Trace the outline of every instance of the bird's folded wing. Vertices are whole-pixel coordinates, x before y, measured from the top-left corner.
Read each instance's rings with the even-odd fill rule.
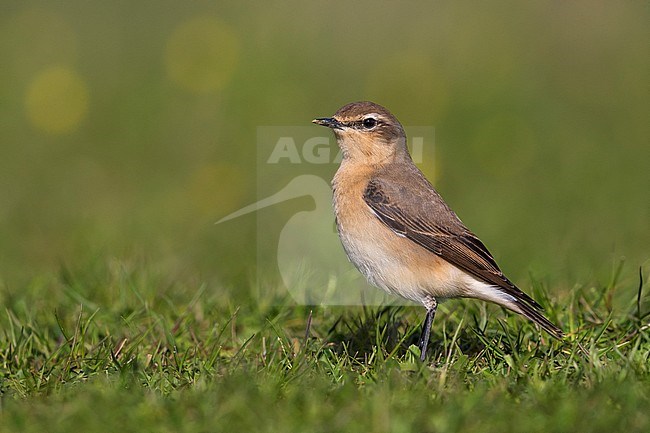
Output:
[[[539,304],[519,289],[505,277],[485,245],[458,220],[454,213],[444,205],[445,221],[449,224],[439,224],[435,222],[436,213],[440,215],[440,209],[431,209],[431,215],[427,211],[427,199],[432,206],[436,202],[441,203],[439,196],[431,189],[431,196],[422,195],[421,189],[418,196],[405,196],[409,188],[400,188],[399,195],[380,180],[372,179],[364,191],[364,200],[374,213],[385,225],[398,234],[402,235],[480,280],[498,287],[518,300],[527,303],[535,308],[542,308]]]

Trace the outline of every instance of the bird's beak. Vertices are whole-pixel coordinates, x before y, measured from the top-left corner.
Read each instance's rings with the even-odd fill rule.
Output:
[[[312,123],[327,127],[334,129],[341,129],[343,128],[343,124],[334,118],[317,118],[312,121]]]

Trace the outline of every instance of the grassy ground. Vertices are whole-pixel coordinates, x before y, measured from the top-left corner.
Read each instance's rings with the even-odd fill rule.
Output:
[[[545,287],[535,282],[535,296],[543,301],[550,317],[568,331],[566,342],[554,341],[520,318],[477,302],[448,302],[441,307],[433,330],[430,358],[425,364],[418,362],[417,338],[423,311],[411,307],[359,308],[322,308],[292,307],[278,299],[256,299],[253,288],[240,296],[250,301],[235,304],[213,287],[189,281],[181,283],[149,265],[99,261],[86,272],[62,269],[59,275],[34,281],[26,287],[3,288],[5,311],[0,321],[3,332],[0,342],[1,430],[29,432],[52,431],[476,431],[646,431],[650,426],[650,367],[650,342],[647,284],[620,284],[615,276],[606,284],[573,288],[565,299],[544,300]]]

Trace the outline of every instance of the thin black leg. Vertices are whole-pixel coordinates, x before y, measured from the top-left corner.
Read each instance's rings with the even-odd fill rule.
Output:
[[[432,323],[434,319],[437,307],[437,303],[434,299],[431,305],[427,306],[427,311],[426,316],[421,335],[419,343],[419,347],[421,351],[421,355],[420,359],[423,363],[426,358],[427,347],[429,342]]]

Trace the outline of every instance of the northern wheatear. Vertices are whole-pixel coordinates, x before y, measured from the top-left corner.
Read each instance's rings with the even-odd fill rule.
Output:
[[[392,293],[422,304],[427,312],[419,343],[421,359],[425,359],[431,326],[437,307],[437,299],[461,297],[475,298],[496,303],[522,315],[539,325],[552,336],[561,339],[564,333],[540,313],[541,306],[512,283],[502,272],[486,247],[459,219],[412,161],[407,149],[404,129],[397,119],[385,108],[372,102],[355,102],[342,107],[332,117],[314,119],[314,123],[331,128],[343,153],[342,162],[333,179],[333,201],[338,233],[348,258],[372,284]]]

